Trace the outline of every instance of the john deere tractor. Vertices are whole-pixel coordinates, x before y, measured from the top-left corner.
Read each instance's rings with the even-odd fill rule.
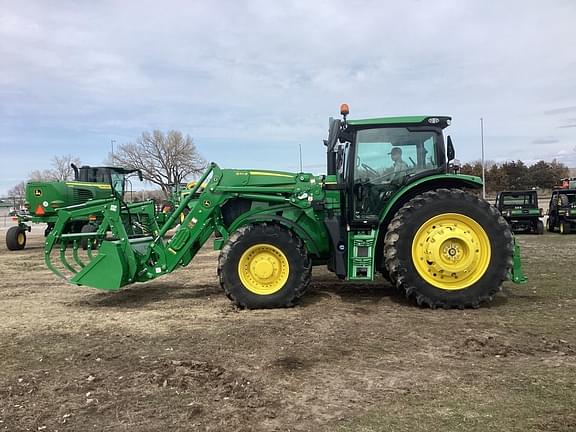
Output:
[[[118,197],[58,210],[58,219],[46,242],[45,255],[47,267],[73,284],[114,291],[132,283],[150,281],[189,264],[208,239],[219,252],[218,276],[225,294],[237,305],[244,308],[291,307],[304,295],[309,285],[313,266],[324,265],[338,277],[350,281],[373,281],[379,271],[402,293],[421,305],[446,308],[476,307],[493,298],[508,277],[517,283],[524,283],[518,249],[508,225],[496,209],[477,196],[482,184],[480,178],[458,174],[453,163],[455,149],[449,136],[446,151],[443,131],[450,123],[450,118],[442,116],[413,116],[348,120],[348,106],[341,106],[342,119],[331,119],[327,141],[327,175],[251,169],[223,169],[213,163],[161,227],[152,217],[144,235],[131,236],[121,222],[125,209]],[[96,233],[66,233],[64,228],[69,222],[95,214],[103,219]],[[98,242],[98,254],[80,254],[78,249],[81,239]],[[189,211],[171,238],[164,238],[167,231],[188,207]],[[140,203],[143,208],[152,209],[153,203]]]
[[[125,192],[128,174],[137,173],[142,180],[141,171],[114,167],[99,167],[83,166],[79,168],[71,164],[75,174],[75,181],[33,181],[27,183],[25,192],[26,204],[30,214],[18,214],[18,225],[10,228],[6,235],[6,244],[9,250],[19,250],[24,249],[26,242],[26,233],[31,231],[31,223],[47,223],[46,236],[53,228],[58,217],[57,209],[80,204],[93,200],[110,198],[116,196],[123,196]],[[97,214],[69,220],[63,229],[66,233],[94,231],[99,221]]]

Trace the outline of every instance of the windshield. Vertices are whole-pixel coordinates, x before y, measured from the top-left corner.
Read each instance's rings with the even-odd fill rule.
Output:
[[[428,131],[411,131],[406,128],[380,128],[360,130],[357,135],[357,144],[356,177],[374,179],[379,176],[378,182],[398,180],[407,174],[438,168],[435,151],[436,133]]]
[[[535,205],[536,202],[534,194],[511,194],[509,195],[507,194],[502,196],[502,206],[522,206]]]

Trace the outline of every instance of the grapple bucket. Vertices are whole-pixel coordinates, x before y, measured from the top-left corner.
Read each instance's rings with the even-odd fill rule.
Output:
[[[73,284],[87,286],[109,291],[115,291],[128,284],[147,281],[172,271],[177,267],[187,265],[216,229],[212,220],[213,212],[219,211],[223,196],[213,197],[204,182],[214,170],[214,180],[220,179],[221,172],[214,163],[209,168],[186,196],[182,198],[178,206],[159,228],[157,221],[154,203],[150,202],[127,204],[118,197],[104,200],[92,201],[58,210],[57,222],[47,238],[45,248],[45,262],[54,273]],[[78,222],[91,220],[98,229],[94,232],[72,232],[78,229]],[[165,241],[164,236],[176,225],[178,220],[180,225],[175,234]],[[204,187],[205,200],[196,196],[200,187]]]
[[[89,286],[103,290],[114,291],[119,289],[123,286],[134,282],[142,256],[146,253],[148,246],[153,240],[152,233],[159,231],[154,218],[153,204],[142,203],[121,209],[117,200],[101,200],[61,210],[57,224],[47,238],[45,250],[45,262],[52,271],[72,284]],[[98,218],[99,224],[96,232],[64,233],[69,229],[71,220],[77,220],[85,215]],[[139,218],[143,215],[150,216],[143,225],[141,221],[147,218]],[[139,226],[138,233],[134,232],[133,226]],[[126,223],[128,213],[130,224]],[[128,231],[126,225],[131,226]]]

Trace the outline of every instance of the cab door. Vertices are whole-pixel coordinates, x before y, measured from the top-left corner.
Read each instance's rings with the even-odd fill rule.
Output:
[[[388,202],[400,188],[416,178],[436,173],[443,168],[443,158],[439,157],[438,147],[441,143],[438,137],[442,135],[435,131],[415,128],[397,127],[382,127],[378,128],[362,129],[356,132],[353,151],[349,162],[350,185],[349,202],[349,218],[353,226],[376,226],[379,222],[381,213]]]

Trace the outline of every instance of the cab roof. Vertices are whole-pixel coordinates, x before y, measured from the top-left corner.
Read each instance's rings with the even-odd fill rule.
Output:
[[[537,194],[537,191],[535,190],[517,190],[513,191],[503,191],[499,192],[499,194],[506,195],[520,195],[533,194]]]
[[[352,126],[396,126],[394,125],[403,126],[428,126],[445,128],[450,125],[451,117],[445,116],[432,116],[429,115],[425,116],[405,116],[389,117],[349,120],[346,121],[347,125]]]

